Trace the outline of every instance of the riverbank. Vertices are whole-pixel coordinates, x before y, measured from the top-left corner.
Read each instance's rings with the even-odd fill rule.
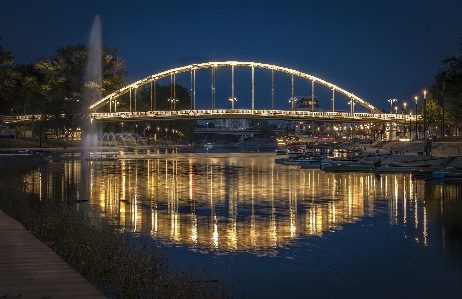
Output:
[[[433,142],[432,147],[431,155],[425,155],[424,150],[424,141],[413,141],[411,142],[381,142],[370,146],[362,146],[363,150],[362,154],[365,160],[372,161],[380,159],[383,164],[394,163],[427,164],[437,168],[453,167],[462,168],[462,142]]]
[[[90,207],[84,204],[89,200],[71,201],[67,198],[42,198],[37,195],[27,193],[23,175],[35,167],[39,167],[47,161],[39,154],[0,156],[0,188],[2,192],[0,199],[0,266],[2,270],[0,274],[0,297],[5,298],[19,297],[24,298],[105,298],[104,294],[111,298],[158,298],[221,298],[228,293],[228,281],[212,278],[210,272],[199,267],[185,269],[171,266],[167,256],[160,245],[150,238],[145,238],[126,232],[121,233],[105,220],[94,215]]]

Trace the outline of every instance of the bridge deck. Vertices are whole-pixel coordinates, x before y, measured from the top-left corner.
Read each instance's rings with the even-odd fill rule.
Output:
[[[189,110],[167,111],[122,112],[112,112],[90,113],[91,119],[106,121],[138,121],[161,120],[188,119],[215,119],[222,118],[226,119],[235,118],[243,119],[248,118],[263,119],[286,120],[344,121],[345,122],[370,122],[374,121],[387,122],[396,122],[400,123],[409,122],[422,122],[422,115],[385,114],[363,113],[331,112],[327,111],[283,110],[262,110],[240,109],[215,109],[211,110]],[[4,123],[25,122],[37,121],[43,118],[41,115],[23,115],[19,116],[3,116]]]

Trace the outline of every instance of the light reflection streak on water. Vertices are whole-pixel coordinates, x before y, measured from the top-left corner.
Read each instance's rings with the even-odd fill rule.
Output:
[[[385,201],[388,205],[389,215],[393,225],[405,225],[408,221],[421,232],[423,244],[427,245],[428,233],[427,224],[428,214],[422,181],[412,181],[409,174],[383,175],[378,179],[371,174],[347,173],[334,174],[310,169],[305,170],[274,164],[274,156],[238,156],[231,155],[216,157],[169,155],[150,160],[121,160],[116,163],[89,163],[80,168],[85,161],[64,161],[65,167],[54,161],[44,173],[36,172],[29,178],[32,192],[40,192],[40,198],[50,197],[57,188],[70,197],[73,189],[78,198],[88,198],[94,207],[103,211],[104,215],[126,230],[150,235],[166,243],[182,243],[194,248],[227,251],[254,250],[269,252],[275,248],[285,246],[293,240],[309,236],[318,236],[327,231],[339,229],[348,223],[360,220],[367,214],[373,215],[376,203]],[[442,186],[433,186],[440,198],[444,197]],[[438,214],[444,215],[444,202],[440,200]],[[408,208],[414,212],[408,216]]]

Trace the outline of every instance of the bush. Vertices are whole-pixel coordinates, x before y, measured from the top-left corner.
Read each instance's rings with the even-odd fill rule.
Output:
[[[227,298],[227,292],[223,281],[212,279],[211,273],[205,269],[198,272],[179,268],[175,269],[170,268],[168,258],[164,251],[151,239],[117,231],[116,228],[89,211],[81,208],[74,202],[69,203],[54,199],[48,200],[41,200],[37,196],[26,192],[25,183],[22,177],[32,165],[25,163],[15,163],[14,167],[8,167],[1,172],[8,175],[0,175],[0,186],[3,194],[0,199],[0,207],[4,212],[23,224],[25,228],[49,246],[69,264],[92,283],[109,298]]]

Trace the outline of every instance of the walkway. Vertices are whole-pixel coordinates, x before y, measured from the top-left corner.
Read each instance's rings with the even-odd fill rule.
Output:
[[[66,263],[53,251],[27,231],[20,223],[8,216],[0,209],[0,298],[107,298]]]

